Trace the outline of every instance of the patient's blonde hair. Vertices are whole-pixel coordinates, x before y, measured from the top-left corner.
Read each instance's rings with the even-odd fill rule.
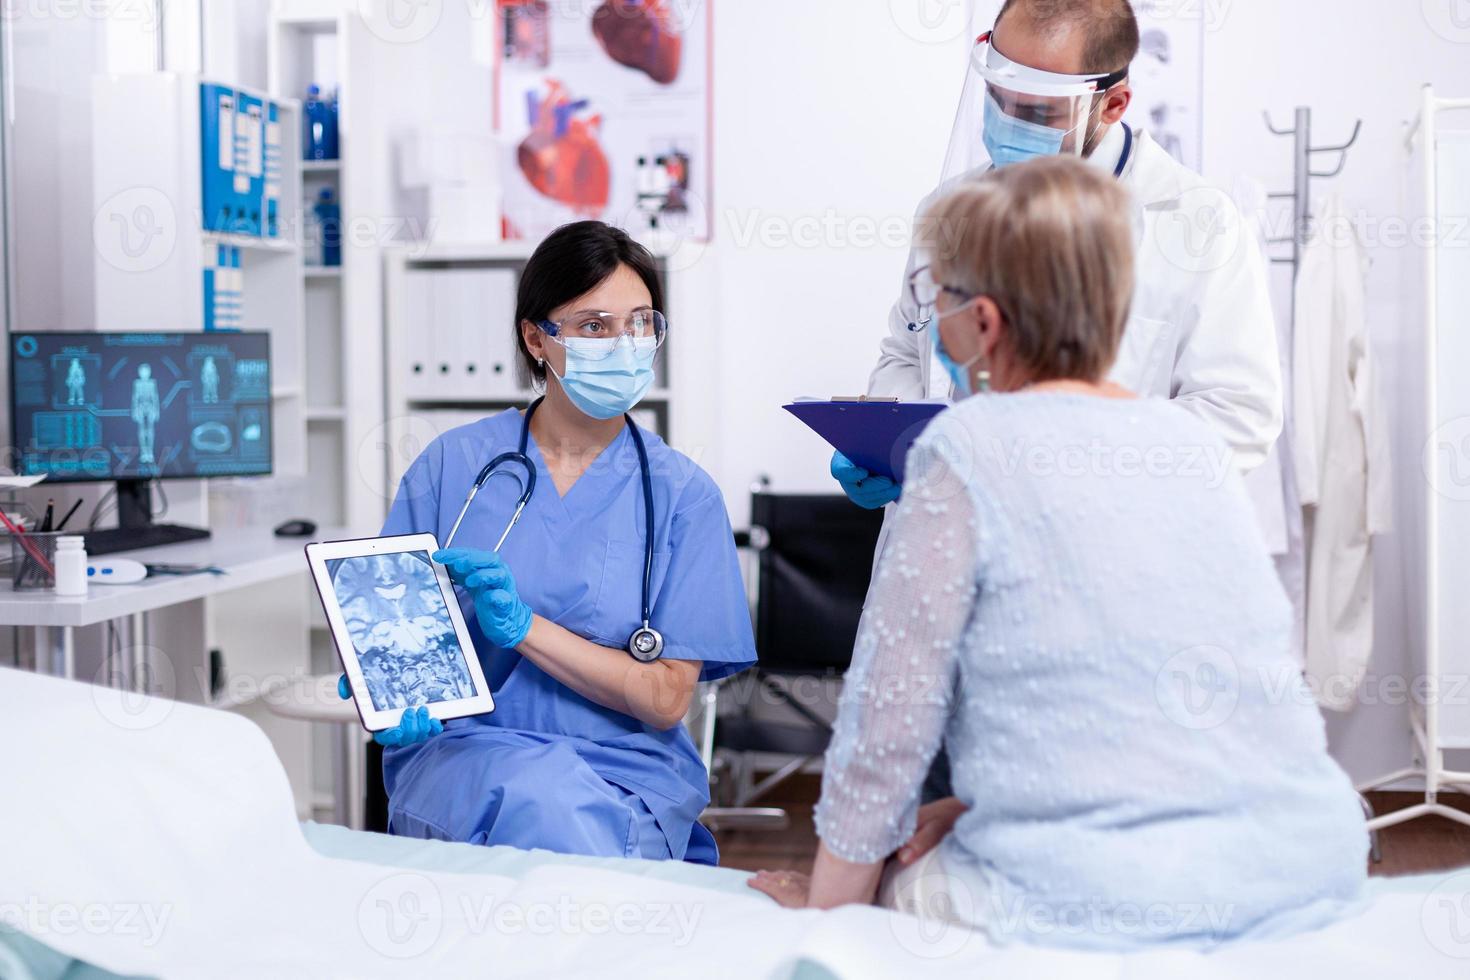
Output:
[[[1049,157],[999,169],[944,196],[927,213],[923,227],[935,281],[966,293],[991,297],[1005,316],[1014,353],[1037,381],[1067,379],[1100,382],[1115,361],[1129,313],[1134,283],[1134,251],[1129,196],[1114,177],[1087,163],[1065,157]]]

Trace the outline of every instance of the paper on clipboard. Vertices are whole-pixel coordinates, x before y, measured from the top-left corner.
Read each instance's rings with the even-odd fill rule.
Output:
[[[799,419],[855,464],[875,475],[888,477],[902,484],[906,457],[913,444],[932,420],[949,406],[948,402],[937,400],[902,402],[893,400],[839,399],[827,400],[799,399],[782,407]]]

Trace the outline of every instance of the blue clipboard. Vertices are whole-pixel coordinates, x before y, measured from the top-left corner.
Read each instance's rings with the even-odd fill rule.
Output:
[[[902,484],[906,457],[910,448],[931,421],[949,406],[943,403],[852,400],[804,401],[782,406],[854,463],[875,475],[888,477]]]

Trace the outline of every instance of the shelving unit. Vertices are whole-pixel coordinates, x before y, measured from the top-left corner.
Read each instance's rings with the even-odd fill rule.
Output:
[[[306,489],[310,505],[305,514],[322,525],[345,526],[360,534],[374,534],[386,514],[387,500],[371,465],[364,479],[360,447],[371,444],[383,410],[381,331],[381,251],[375,224],[370,235],[343,234],[341,265],[329,267],[305,261],[298,270],[298,286],[304,298],[303,389],[301,401],[305,431]],[[338,160],[301,160],[302,131],[298,130],[296,195],[301,204],[301,225],[322,188],[331,188],[340,207],[343,230],[354,229],[390,212],[385,196],[392,179],[379,157],[386,138],[375,117],[375,75],[394,54],[392,46],[369,32],[354,5],[318,0],[273,0],[267,34],[268,85],[276,97],[304,99],[309,85],[318,84],[324,97],[338,95]],[[314,807],[330,814],[332,781],[328,778],[335,748],[328,730],[314,731],[312,751],[316,766]],[[309,664],[316,675],[339,670],[329,631],[319,614],[309,616]]]
[[[205,330],[204,270],[221,245],[239,250],[242,285],[240,329],[271,334],[273,476],[269,478],[168,481],[168,520],[226,530],[237,525],[266,523],[294,512],[308,457],[302,253],[293,215],[300,213],[300,107],[294,100],[277,98],[282,139],[281,237],[273,239],[203,230],[201,84],[215,80],[177,72],[98,76],[93,83],[92,145],[97,149],[91,163],[94,223],[95,324],[102,331],[192,332]],[[307,669],[308,586],[304,566],[301,579],[272,582],[150,613],[139,635],[151,638],[179,681],[179,697],[247,715],[269,735],[300,800],[313,784],[310,740],[300,727],[273,717],[258,698],[230,695],[211,701],[200,679],[209,677],[209,651],[218,650],[239,689],[260,691]],[[271,608],[269,620],[262,623],[258,609]],[[267,98],[226,82],[236,92]]]
[[[383,489],[361,476],[358,455],[382,417],[381,302],[381,251],[375,234],[343,235],[341,265],[328,267],[312,262],[308,253],[299,271],[304,303],[304,397],[305,449],[310,517],[320,523],[373,531],[387,513]],[[341,211],[343,229],[352,229],[389,211],[383,199],[386,174],[372,143],[379,137],[374,121],[374,65],[390,55],[392,46],[371,34],[353,6],[319,0],[273,0],[268,28],[267,61],[269,88],[276,98],[304,98],[309,85],[318,84],[324,97],[338,97],[339,159],[301,160],[302,131],[296,133],[298,172],[295,191],[301,206],[301,227],[321,188],[332,188]]]

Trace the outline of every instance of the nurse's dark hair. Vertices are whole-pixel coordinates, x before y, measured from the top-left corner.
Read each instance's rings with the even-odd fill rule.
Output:
[[[1072,31],[1082,31],[1086,38],[1080,71],[1091,74],[1107,74],[1128,67],[1138,55],[1141,43],[1139,26],[1136,15],[1129,0],[1006,0],[995,22],[999,42],[1004,45],[1004,32],[999,30],[1007,15],[1019,15],[1045,36],[1056,37]]]
[[[525,342],[521,324],[549,319],[557,308],[595,289],[623,266],[630,268],[644,282],[651,296],[654,309],[664,311],[664,293],[656,262],[651,253],[622,230],[599,221],[589,220],[561,226],[541,242],[527,262],[519,280],[514,327],[516,342],[521,358],[521,378],[523,382],[545,382],[546,368],[537,364]]]

